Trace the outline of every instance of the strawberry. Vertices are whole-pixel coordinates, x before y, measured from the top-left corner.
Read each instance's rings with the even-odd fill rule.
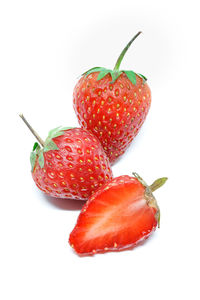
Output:
[[[83,207],[78,219],[75,227],[70,235],[69,242],[70,244],[79,255],[92,255],[96,253],[103,253],[109,251],[117,251],[132,248],[140,242],[148,238],[159,224],[160,215],[160,211],[152,192],[164,184],[167,178],[161,178],[157,180],[150,186],[145,183],[140,176],[135,173],[133,173],[135,177],[125,176],[121,176],[114,179],[100,188],[90,197],[88,201]]]
[[[108,159],[98,139],[92,133],[80,128],[73,128],[59,127],[54,129],[49,132],[47,139],[43,141],[27,122],[23,115],[20,115],[37,139],[40,144],[35,143],[30,157],[32,169],[32,176],[38,188],[47,194],[54,197],[86,200],[96,189],[109,180],[112,179],[112,173]]]
[[[74,89],[73,100],[74,108],[80,124],[82,128],[87,129],[97,136],[102,144],[105,151],[112,163],[123,154],[133,139],[137,134],[143,123],[149,110],[151,102],[151,92],[149,87],[146,82],[146,77],[133,71],[119,70],[121,62],[126,52],[132,43],[141,32],[138,32],[126,46],[119,57],[113,70],[97,67],[91,69],[83,74]]]

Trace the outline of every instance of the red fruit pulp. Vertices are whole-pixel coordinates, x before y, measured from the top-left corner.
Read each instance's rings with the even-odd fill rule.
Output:
[[[69,242],[76,252],[81,255],[89,254],[102,253],[108,251],[118,251],[133,247],[140,242],[148,237],[155,229],[157,225],[156,208],[149,205],[147,197],[145,193],[146,188],[135,178],[127,176],[120,176],[107,183],[95,193],[90,198],[83,208],[79,217],[76,225],[69,238]]]

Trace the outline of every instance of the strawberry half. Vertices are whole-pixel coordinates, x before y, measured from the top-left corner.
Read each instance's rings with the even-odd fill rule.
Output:
[[[105,151],[112,163],[124,153],[133,139],[137,134],[145,119],[149,110],[151,102],[151,92],[149,87],[146,82],[146,77],[138,73],[128,70],[119,70],[122,59],[132,43],[141,32],[137,33],[124,49],[119,57],[113,70],[97,67],[91,69],[85,73],[83,75],[74,88],[73,99],[74,108],[80,124],[82,128],[87,129],[97,136],[102,144]]]
[[[164,184],[167,178],[161,178],[157,180],[150,186],[147,185],[140,176],[134,173],[135,177],[125,176],[121,176],[114,179],[96,191],[84,206],[79,216],[75,227],[70,235],[69,242],[76,252],[81,255],[92,255],[96,253],[103,253],[109,251],[117,251],[132,248],[140,242],[149,237],[159,224],[160,212],[156,200],[153,195],[152,192]]]
[[[102,186],[106,182],[112,179],[112,173],[108,159],[98,139],[92,133],[80,128],[75,128],[59,127],[50,131],[47,138],[44,142],[27,122],[23,115],[20,115],[23,120],[41,144],[35,143],[30,157],[32,169],[32,176],[38,188],[47,194],[54,197],[87,200],[90,195],[98,188]]]

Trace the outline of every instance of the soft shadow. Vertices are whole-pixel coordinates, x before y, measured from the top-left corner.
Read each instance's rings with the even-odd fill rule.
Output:
[[[80,200],[64,199],[52,197],[44,194],[44,198],[49,204],[54,206],[60,209],[65,210],[81,210],[82,206],[86,203],[84,202],[86,201]]]

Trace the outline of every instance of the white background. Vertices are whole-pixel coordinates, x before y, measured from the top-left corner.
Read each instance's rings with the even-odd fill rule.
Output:
[[[15,1],[3,0],[0,5],[0,45],[1,153],[0,172],[1,176],[0,215],[0,263],[1,283],[0,296],[2,300],[73,299],[101,300],[106,299],[191,299],[195,300],[200,298],[199,285],[200,250],[199,243],[200,215],[199,170],[200,166],[199,155],[199,120],[200,100],[199,75],[200,71],[199,58],[200,52],[199,33],[200,23],[198,1],[146,1],[123,0],[79,1],[23,0]],[[152,106],[147,119],[141,131],[125,155],[113,168],[114,175],[130,174],[135,170],[149,183],[160,176],[168,176],[169,180],[160,190],[155,193],[161,209],[161,227],[145,244],[129,251],[79,258],[68,245],[68,237],[75,223],[83,202],[77,201],[50,199],[44,196],[35,186],[30,173],[29,154],[35,140],[18,116],[21,111],[44,139],[51,128],[59,126],[78,126],[72,104],[72,92],[78,77],[83,71],[95,66],[113,67],[118,56],[124,46],[139,29],[144,32],[129,50],[122,64],[124,69],[132,69],[147,76],[152,92]]]

